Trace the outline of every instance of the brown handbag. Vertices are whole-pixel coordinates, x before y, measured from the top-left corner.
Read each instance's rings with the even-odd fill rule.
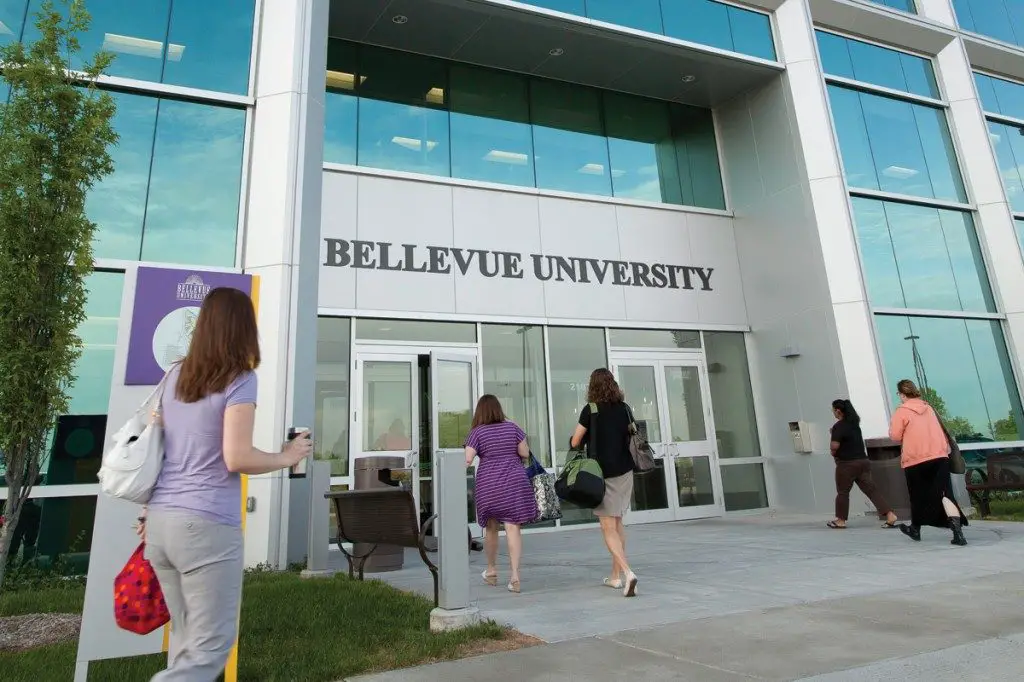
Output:
[[[645,473],[651,471],[656,468],[653,450],[647,440],[640,432],[636,424],[632,410],[628,404],[624,403],[629,417],[629,450],[633,461],[635,473]]]

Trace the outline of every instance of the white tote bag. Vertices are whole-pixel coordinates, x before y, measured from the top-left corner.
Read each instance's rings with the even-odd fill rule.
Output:
[[[166,374],[154,390],[130,419],[113,437],[114,445],[104,456],[98,476],[102,491],[110,496],[143,505],[148,502],[160,473],[164,457],[164,447],[162,423],[153,417],[154,412],[160,413],[162,393],[167,378]]]

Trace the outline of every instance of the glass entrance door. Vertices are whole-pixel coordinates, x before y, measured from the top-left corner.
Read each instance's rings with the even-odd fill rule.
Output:
[[[722,513],[722,498],[714,440],[709,435],[714,434],[706,370],[701,359],[677,358],[656,354],[633,353],[613,355],[612,367],[641,431],[645,432],[657,457],[655,470],[636,476],[631,512],[626,518],[631,522],[667,521],[712,516]]]
[[[442,453],[458,452],[462,457],[476,405],[478,389],[476,354],[446,351],[430,353],[432,449],[434,463]],[[472,499],[473,477],[467,473],[465,490],[459,492],[467,497],[468,520],[475,535],[481,535],[481,530],[476,525],[475,511]],[[433,509],[441,508],[437,503],[438,485],[432,485]],[[450,490],[444,494],[453,494]]]

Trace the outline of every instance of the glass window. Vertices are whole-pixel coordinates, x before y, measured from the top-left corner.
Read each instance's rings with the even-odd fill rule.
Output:
[[[830,85],[828,88],[848,182],[851,186],[903,194],[956,201],[967,201],[943,110]]]
[[[959,442],[986,442],[1022,439],[1019,426],[1022,422],[1021,404],[1000,325],[998,321],[896,316],[876,316],[876,321],[888,387],[895,401],[897,381],[906,378],[914,380]]]
[[[163,99],[159,105],[142,245],[142,260],[200,265],[229,266],[235,264],[245,124],[245,110]]]
[[[364,452],[380,452],[408,450],[412,447],[411,430],[413,423],[412,382],[412,365],[403,361],[367,361],[362,363],[362,377],[363,417],[362,440]]]
[[[357,163],[357,124],[358,101],[354,95],[357,77],[357,50],[354,44],[339,40],[331,39],[328,44],[328,60],[326,81],[324,162],[349,164],[353,165]]]
[[[1019,218],[1015,218],[1014,222],[1018,240],[1021,249],[1024,251],[1024,219]]]
[[[975,79],[984,111],[1017,118],[1024,118],[1024,85],[999,78],[975,72]]]
[[[370,319],[358,319],[356,323],[356,339],[397,341],[455,343],[476,343],[476,323],[441,322],[408,320]]]
[[[639,364],[637,365],[618,365],[617,370],[617,380],[627,401],[634,412],[634,417],[644,430],[647,438],[651,443],[662,443],[668,439],[668,434],[663,432],[659,414],[658,385],[655,364]]]
[[[958,22],[963,29],[1011,43],[1018,43],[1005,0],[953,0],[954,9]]]
[[[723,332],[704,332],[708,376],[718,453],[720,459],[748,458],[761,456],[745,341],[743,333]]]
[[[533,129],[537,183],[539,188],[606,196],[611,195],[608,148],[601,120],[600,92],[596,90],[570,84],[544,80],[536,80],[531,83],[530,94],[534,125]]]
[[[769,15],[729,5],[727,9],[732,36],[732,47],[733,51],[750,55],[772,61],[776,60]]]
[[[876,85],[930,97],[938,98],[939,94],[932,63],[924,58],[860,41],[847,38],[819,30],[816,33],[824,71],[831,75],[849,78]]]
[[[964,212],[856,197],[852,201],[871,303],[876,306],[924,309],[994,312],[995,307],[971,214]]]
[[[725,507],[727,512],[768,508],[768,502],[763,469],[763,464],[751,463],[753,464],[737,464],[720,467]]]
[[[728,50],[733,50],[732,32],[729,25],[729,6],[710,0],[662,0],[662,8],[665,32],[668,36],[692,42]]]
[[[548,468],[553,464],[548,417],[547,385],[545,367],[543,327],[530,325],[522,326],[484,324],[481,329],[482,366],[484,393],[497,396],[507,416],[514,421],[526,432],[531,449],[536,457]]]
[[[363,48],[360,61],[358,155],[360,165],[390,170],[414,172],[440,176],[450,176],[446,70],[442,62],[405,53],[373,48]]]
[[[586,16],[585,4],[585,0],[527,0],[526,4],[549,9],[580,16]]]
[[[658,34],[663,34],[660,0],[631,0],[627,3],[617,0],[586,0],[587,15],[592,19],[620,26],[624,26]]]
[[[9,557],[14,564],[30,561],[43,570],[53,567],[58,560],[64,563],[63,567],[70,575],[85,576],[88,572],[97,501],[95,494],[90,496],[29,499],[22,509],[18,530],[24,531],[13,536]]]
[[[316,401],[315,426],[315,459],[330,460],[332,476],[344,476],[349,474],[350,375],[350,320],[343,318],[322,318],[318,318],[317,340]]]
[[[169,84],[240,94],[248,93],[255,7],[255,0],[173,0],[169,31],[168,46],[162,81]],[[151,3],[136,3],[132,4],[137,8]]]
[[[725,201],[719,162],[713,115],[710,110],[671,103],[670,109],[683,197],[683,204],[708,208],[725,209]]]
[[[673,143],[668,103],[613,93],[604,93],[604,111],[611,165],[611,172],[614,196],[623,198],[677,204],[682,203],[675,147]]]
[[[636,329],[610,329],[609,334],[609,342],[612,347],[627,348],[687,349],[701,349],[701,336],[699,331],[650,330]]]
[[[877,3],[882,4],[897,9],[911,13],[916,13],[915,0],[871,0]]]
[[[116,56],[108,71],[109,75],[241,94],[248,91],[250,53],[253,40],[254,0],[223,0],[214,4],[203,0],[173,0],[150,0],[144,3],[133,0],[94,0],[87,4],[92,20],[89,30],[80,37],[82,52],[75,57],[74,66],[79,67],[101,49],[112,53]],[[26,40],[31,41],[39,37],[33,23],[26,31]],[[30,15],[40,9],[42,0],[31,0]],[[57,4],[58,11],[66,11],[65,5]]]
[[[142,234],[156,123],[156,115],[159,99],[121,93],[110,93],[116,104],[116,112],[112,124],[120,137],[117,145],[113,145],[109,150],[114,170],[90,190],[86,203],[87,216],[98,225],[94,240],[94,255],[99,258],[138,260],[141,253]]]
[[[26,17],[26,8],[29,0],[0,0],[0,46],[6,45],[19,40],[21,36],[24,21]]]
[[[1024,177],[1021,172],[1024,164],[1024,129],[993,121],[988,121],[989,137],[996,155],[1000,173],[1009,203],[1015,212],[1024,212]]]
[[[529,122],[529,104],[527,79],[510,73],[453,64],[450,71],[451,87],[451,109],[450,122],[452,173],[454,177],[522,186],[535,186],[532,138]]]

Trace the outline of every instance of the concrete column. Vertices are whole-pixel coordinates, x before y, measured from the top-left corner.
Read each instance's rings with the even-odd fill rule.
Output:
[[[245,271],[261,278],[258,319],[262,352],[254,445],[265,450],[279,449],[289,426],[314,427],[315,403],[316,337],[326,58],[329,0],[263,0],[256,77],[256,102],[251,140],[247,218],[242,264]],[[266,562],[281,568],[287,563],[289,540],[305,545],[306,533],[289,533],[289,489],[306,484],[301,478],[290,482],[286,472],[250,477],[249,495],[256,498],[256,510],[249,516],[246,538],[246,564]]]
[[[971,67],[962,39],[957,38],[938,54],[938,75],[950,107],[951,130],[970,198],[977,205],[976,228],[999,311],[1007,315],[1008,341],[1010,354],[1019,370],[1019,359],[1024,357],[1024,298],[1020,295],[1024,288],[1024,262],[1018,242],[1011,207],[1006,195],[998,164],[991,146],[988,127],[977,91]]]
[[[957,23],[955,17],[955,13],[951,4],[950,0],[917,0],[918,12],[920,15],[949,27],[956,27]]]
[[[842,366],[850,398],[861,414],[865,434],[884,434],[888,428],[888,411],[885,399],[886,389],[873,333],[873,323],[861,270],[859,254],[837,139],[834,132],[826,88],[820,72],[813,24],[807,0],[785,0],[776,12],[780,51],[787,68],[785,78],[796,119],[797,146],[805,162],[811,202],[828,282]]]

